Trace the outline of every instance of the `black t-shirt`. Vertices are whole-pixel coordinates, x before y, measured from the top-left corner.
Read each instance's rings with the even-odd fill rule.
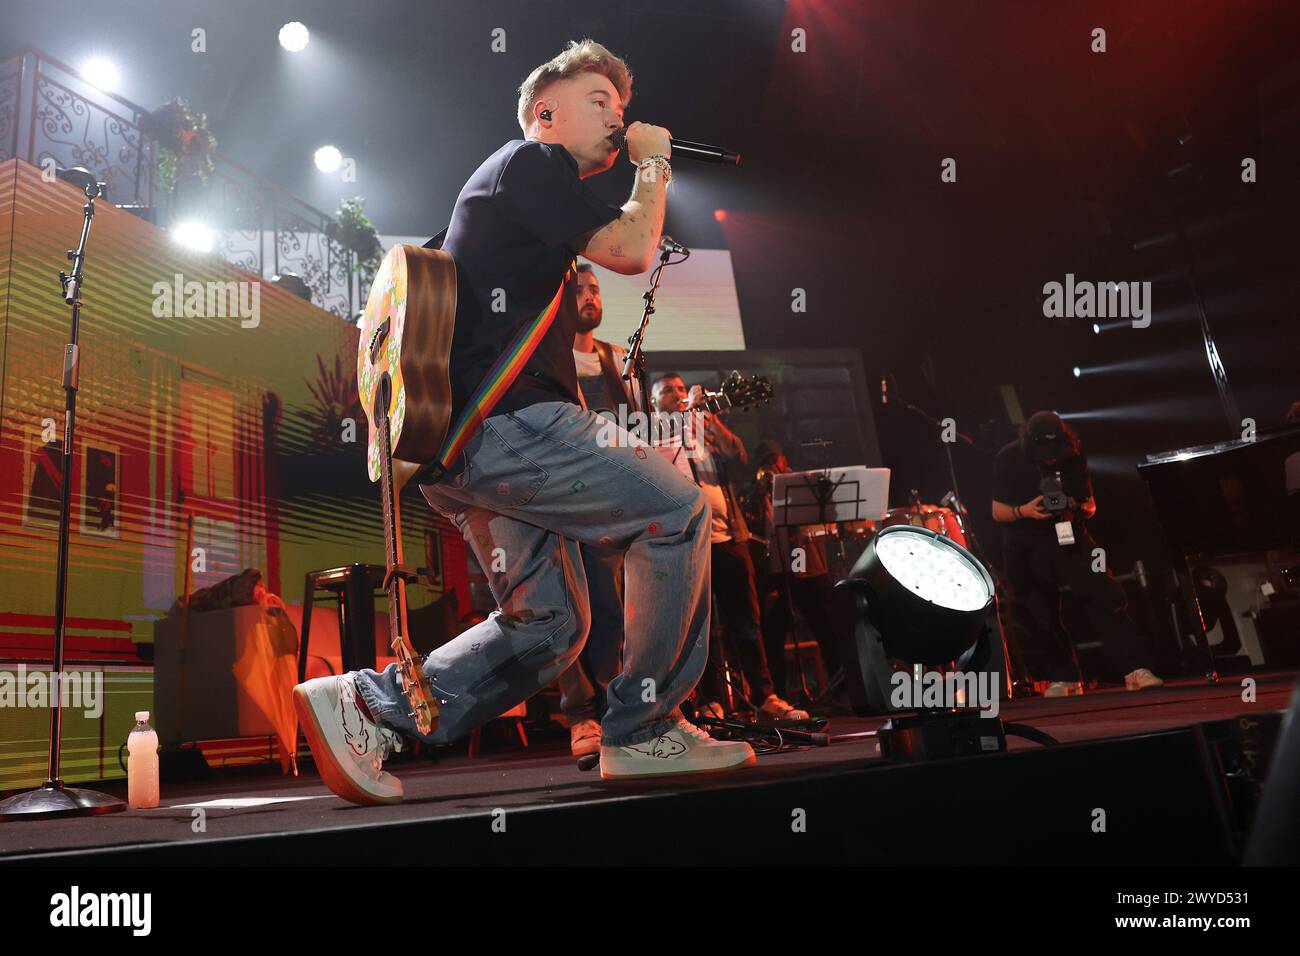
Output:
[[[1085,455],[1081,454],[1057,462],[1054,466],[1039,465],[1027,455],[1021,442],[1015,441],[1002,448],[996,456],[993,498],[1013,507],[1023,505],[1042,494],[1041,481],[1058,470],[1061,474],[1063,489],[1067,496],[1079,501],[1093,497],[1090,474]],[[1038,520],[1026,518],[1002,526],[1007,535],[1046,536],[1054,539],[1055,520],[1049,519]],[[1083,522],[1076,517],[1074,523],[1076,538],[1083,528]]]
[[[494,362],[524,324],[533,320],[551,302],[575,254],[569,242],[619,217],[621,210],[604,202],[579,178],[577,161],[560,145],[513,139],[488,158],[467,181],[456,202],[443,247],[457,261],[458,297],[451,358],[453,422]],[[493,414],[507,413],[545,400],[579,403],[572,347],[574,330],[563,309],[513,385],[494,408]]]

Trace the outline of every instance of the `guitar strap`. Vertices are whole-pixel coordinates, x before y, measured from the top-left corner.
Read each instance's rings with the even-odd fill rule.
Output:
[[[601,371],[612,401],[617,402],[621,399],[628,407],[629,414],[637,410],[637,403],[633,394],[634,390],[631,385],[623,380],[617,367],[617,360],[613,347],[610,343],[597,339],[594,344],[600,359]]]
[[[509,345],[498,357],[468,401],[449,431],[439,454],[425,475],[418,479],[419,484],[436,484],[460,454],[470,439],[519,375],[544,338],[559,312],[567,282],[573,273],[575,259],[571,261],[558,289],[548,305],[532,320],[521,326]]]

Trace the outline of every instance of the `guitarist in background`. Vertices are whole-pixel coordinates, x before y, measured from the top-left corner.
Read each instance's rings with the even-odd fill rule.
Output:
[[[433,743],[457,739],[529,697],[567,669],[583,650],[591,616],[581,545],[622,552],[625,566],[624,668],[608,685],[600,749],[601,776],[615,778],[726,770],[756,762],[748,743],[716,741],[684,719],[679,706],[698,682],[708,654],[710,514],[701,489],[625,431],[609,443],[606,420],[582,406],[572,351],[574,328],[553,321],[539,343],[515,336],[548,311],[578,254],[623,275],[643,274],[655,258],[664,220],[671,142],[668,130],[635,121],[626,128],[627,154],[638,170],[631,196],[621,208],[605,204],[583,181],[613,167],[618,149],[609,136],[621,128],[633,81],[625,63],[597,42],[584,39],[533,71],[520,87],[517,118],[525,138],[509,141],[484,161],[459,192],[443,248],[455,258],[459,286],[450,368],[454,422],[509,343],[518,343],[503,369],[522,368],[439,482],[421,487],[429,503],[458,527],[486,572],[499,608],[489,618],[431,653],[422,666],[443,705]],[[355,803],[396,803],[402,799],[402,783],[381,768],[385,757],[415,731],[395,664],[380,673],[366,670],[300,684],[323,743],[313,754],[332,790]]]
[[[727,463],[747,464],[748,456],[742,440],[723,423],[720,417],[701,409],[706,395],[700,384],[688,389],[679,374],[662,374],[652,385],[651,398],[656,412],[672,414],[689,411],[702,426],[662,439],[659,450],[687,479],[697,483],[710,507],[709,538],[711,550],[711,587],[726,647],[749,685],[750,703],[758,717],[768,720],[807,720],[808,713],[795,708],[777,694],[760,637],[760,614],[754,570],[748,544],[751,535],[727,471]],[[720,720],[724,715],[721,656],[717,647],[699,688],[698,709],[701,714]]]

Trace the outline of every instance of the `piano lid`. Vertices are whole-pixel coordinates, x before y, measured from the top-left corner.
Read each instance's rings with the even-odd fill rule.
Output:
[[[1229,554],[1300,546],[1300,427],[1294,426],[1259,434],[1254,441],[1229,441],[1149,455],[1147,462],[1136,466],[1146,483],[1170,545],[1184,553]]]

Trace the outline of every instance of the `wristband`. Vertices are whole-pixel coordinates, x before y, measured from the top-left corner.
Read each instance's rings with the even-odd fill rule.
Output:
[[[665,187],[672,181],[672,169],[671,164],[667,157],[662,154],[655,154],[642,160],[638,165],[638,175],[642,175],[645,169],[649,166],[654,166],[663,174]]]

